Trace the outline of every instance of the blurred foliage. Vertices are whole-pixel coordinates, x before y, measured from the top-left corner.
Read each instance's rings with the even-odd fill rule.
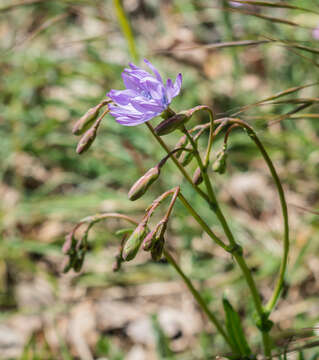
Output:
[[[80,218],[97,212],[116,211],[139,217],[148,203],[164,190],[182,182],[171,163],[166,164],[160,179],[142,199],[132,203],[127,198],[127,192],[134,181],[165,155],[153,141],[145,126],[130,128],[120,126],[110,117],[106,118],[91,149],[80,157],[75,152],[77,138],[71,134],[72,124],[90,108],[100,102],[110,88],[122,88],[121,71],[132,59],[129,51],[136,43],[137,53],[133,57],[147,57],[167,76],[173,77],[179,72],[183,73],[183,92],[173,103],[173,109],[182,110],[200,104],[213,105],[216,117],[226,116],[288,88],[319,82],[317,55],[318,41],[312,38],[312,30],[319,21],[319,2],[312,0],[289,1],[293,5],[309,9],[314,12],[254,5],[230,6],[226,1],[184,0],[166,1],[140,0],[124,1],[123,6],[133,30],[134,39],[127,42],[118,19],[117,1],[85,0],[18,1],[2,0],[0,6],[0,136],[2,140],[0,148],[0,305],[3,321],[15,314],[27,312],[15,291],[20,283],[44,276],[52,285],[58,299],[61,291],[59,286],[62,255],[60,250],[65,235]],[[271,125],[272,121],[296,108],[297,104],[285,102],[253,107],[240,115],[255,127],[275,163],[286,191],[291,217],[292,245],[285,297],[275,314],[281,326],[273,330],[283,347],[290,338],[281,339],[281,330],[314,327],[318,322],[318,261],[319,157],[318,149],[319,119],[305,116],[286,119]],[[277,199],[266,168],[249,138],[239,131],[233,134],[230,142],[227,174],[214,176],[214,182],[235,233],[245,249],[263,296],[268,297],[280,260],[281,230]],[[178,203],[171,224],[172,242],[182,267],[198,283],[211,307],[221,309],[222,292],[226,287],[234,304],[242,317],[252,310],[250,300],[241,295],[245,285],[228,257],[222,256],[202,235],[183,208]],[[119,228],[115,221],[99,226],[91,236],[91,251],[86,261],[85,271],[72,279],[72,288],[96,289],[116,285],[126,286],[173,279],[175,275],[167,265],[146,260],[115,274],[110,273],[113,254],[119,242],[113,232]],[[45,336],[36,333],[28,341],[21,359],[71,359],[74,353],[62,342],[56,351],[46,344]],[[178,359],[209,359],[212,355],[223,351],[221,339],[203,331],[198,346],[176,355]],[[106,356],[113,360],[124,358],[124,352],[112,344],[112,333],[97,341],[96,356]],[[219,229],[216,220],[193,194],[187,184],[183,184],[183,192],[212,227]],[[258,45],[214,48],[213,44],[245,40],[266,40],[270,38],[278,41]],[[318,98],[318,84],[300,90],[282,99]],[[169,344],[154,319],[158,335],[157,348],[163,340],[164,346],[158,353],[159,360],[166,349],[171,354]],[[251,316],[245,316],[244,331],[256,342]],[[318,100],[297,114],[318,114]],[[167,136],[168,143],[173,146],[178,141],[179,133]],[[268,20],[266,16],[291,21],[294,25]],[[196,165],[193,161],[187,168],[191,174],[195,171]],[[303,356],[308,359],[315,350],[305,350]],[[198,117],[198,123],[208,120],[204,117]],[[216,152],[221,145],[219,140],[215,145]],[[298,340],[297,334],[292,342],[293,347]],[[295,48],[297,44],[309,49]]]

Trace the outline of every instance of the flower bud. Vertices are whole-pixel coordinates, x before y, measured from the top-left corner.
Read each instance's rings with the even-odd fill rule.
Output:
[[[85,133],[80,140],[77,146],[76,151],[79,154],[81,154],[89,149],[91,145],[95,139],[97,131],[97,129],[94,125],[93,127],[86,131]]]
[[[72,132],[75,135],[80,135],[90,128],[94,121],[97,117],[99,113],[99,111],[101,107],[102,106],[98,105],[92,108],[91,108],[77,121],[73,127]]]
[[[199,167],[198,166],[194,173],[193,178],[192,180],[195,185],[198,185],[202,183],[203,181],[203,179],[201,171]]]
[[[155,261],[159,261],[162,255],[163,250],[165,242],[164,237],[165,236],[160,236],[162,237],[158,238],[151,250],[151,255],[153,260]]]
[[[226,146],[224,145],[222,149],[216,154],[216,158],[214,162],[213,163],[212,168],[214,172],[217,172],[221,174],[225,173],[226,169],[226,163],[227,157]]]
[[[155,241],[156,241],[156,236],[158,231],[157,227],[156,229],[152,230],[145,238],[143,242],[142,247],[144,251],[149,251],[151,250],[153,246]]]
[[[180,161],[183,166],[187,166],[193,159],[194,155],[193,151],[184,151],[180,157]],[[186,148],[191,149],[191,147],[188,147]]]
[[[129,199],[132,201],[136,200],[142,196],[143,195],[144,195],[147,190],[151,185],[154,181],[156,181],[160,174],[160,170],[158,166],[155,166],[147,171],[141,178],[137,180],[131,188],[128,194]]]
[[[155,133],[159,136],[162,136],[170,133],[177,129],[186,123],[190,118],[185,112],[180,112],[171,117],[167,119],[162,121],[155,129]]]
[[[134,231],[127,240],[125,244],[123,249],[122,256],[123,260],[128,261],[134,259],[139,249],[146,232],[146,224],[142,223],[138,225]]]

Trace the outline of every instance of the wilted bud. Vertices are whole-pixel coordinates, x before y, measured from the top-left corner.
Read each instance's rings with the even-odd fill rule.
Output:
[[[85,133],[80,140],[77,146],[76,151],[79,154],[81,154],[89,149],[96,137],[97,129],[94,125],[93,127],[86,131]]]
[[[94,121],[97,117],[98,116],[101,106],[100,104],[90,109],[75,123],[74,127],[73,125],[72,133],[75,135],[80,135],[90,128]]]
[[[155,180],[159,177],[160,173],[160,170],[158,166],[155,166],[147,171],[141,178],[137,180],[133,186],[131,188],[128,194],[129,199],[132,201],[136,200],[142,196],[143,195],[144,195],[147,190]]]
[[[190,118],[185,112],[180,112],[169,118],[163,121],[155,128],[155,132],[158,136],[162,136],[168,134],[172,132],[186,123]]]
[[[162,237],[158,238],[154,244],[154,245],[151,250],[151,255],[153,260],[156,261],[160,260],[161,258],[165,242],[164,237],[165,236],[160,236]]]
[[[194,173],[193,178],[192,180],[195,185],[198,185],[202,183],[203,179],[201,171],[199,167],[198,166]]]
[[[188,142],[188,139],[185,134],[184,136],[182,136],[175,146],[175,149],[182,148],[186,148],[184,147],[186,146]],[[182,149],[181,150],[175,153],[176,158],[179,158],[181,155],[183,151]]]
[[[226,163],[227,157],[226,146],[224,145],[222,149],[216,154],[216,159],[213,163],[212,167],[213,171],[223,174],[226,170]]]
[[[193,151],[184,151],[181,156],[179,160],[180,160],[180,161],[183,166],[187,166],[193,159],[194,155]],[[187,146],[187,149],[191,149],[190,145],[188,148]]]
[[[146,232],[146,224],[142,223],[138,225],[134,231],[127,240],[125,244],[123,249],[122,256],[123,260],[128,261],[134,259],[139,249]]]

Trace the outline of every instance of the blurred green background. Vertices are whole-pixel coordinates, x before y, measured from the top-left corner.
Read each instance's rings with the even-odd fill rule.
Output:
[[[171,268],[164,262],[155,263],[142,254],[119,273],[111,273],[112,263],[120,239],[113,234],[121,225],[116,221],[100,224],[90,234],[91,247],[81,274],[61,275],[62,247],[65,235],[82,217],[99,212],[121,212],[140,219],[146,206],[165,190],[182,183],[183,192],[197,210],[222,237],[222,230],[202,201],[197,198],[169,161],[159,180],[141,200],[131,203],[126,195],[132,183],[165,155],[143,125],[132,128],[121,126],[110,117],[105,118],[96,140],[88,152],[80,156],[75,153],[78,138],[71,134],[72,124],[90,108],[101,101],[110,88],[122,89],[121,72],[130,60],[140,65],[144,57],[153,62],[164,76],[174,78],[179,71],[183,74],[182,94],[173,101],[172,108],[179,111],[201,104],[212,105],[216,118],[233,114],[243,108],[290,88],[311,85],[280,98],[281,103],[250,107],[240,115],[254,126],[273,160],[283,183],[290,212],[291,246],[288,275],[284,295],[272,316],[277,325],[272,332],[280,350],[301,346],[316,339],[316,329],[319,325],[319,275],[318,244],[319,174],[318,64],[319,40],[313,39],[312,32],[319,22],[319,2],[315,0],[289,1],[302,9],[236,4],[220,0],[177,0],[173,1],[137,0],[114,1],[92,0],[28,0],[22,1],[0,0],[0,197],[0,358],[7,359],[189,359],[210,359],[224,351],[223,342],[199,312],[192,299]],[[244,133],[235,131],[231,137],[226,175],[213,175],[213,183],[232,228],[243,247],[263,297],[269,299],[280,262],[282,224],[278,198],[267,169],[254,145]],[[230,258],[212,244],[178,203],[171,219],[169,242],[184,271],[193,279],[212,309],[221,314],[221,298],[225,292],[242,316],[245,329],[252,344],[258,347],[258,338],[251,315],[253,311],[244,282]],[[301,98],[314,99],[308,107],[288,117],[283,115],[296,110]],[[243,47],[238,40],[277,40]],[[180,135],[175,132],[164,139],[173,147]],[[133,36],[123,24],[121,9],[125,11]],[[316,348],[304,352],[306,358],[319,356]],[[204,114],[192,120],[194,125],[208,121]],[[191,175],[196,169],[194,161],[186,168]],[[220,149],[221,139],[216,142],[214,153]],[[242,46],[228,46],[233,41]]]

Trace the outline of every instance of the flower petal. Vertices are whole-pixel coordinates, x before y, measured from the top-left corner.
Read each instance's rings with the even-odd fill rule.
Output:
[[[164,112],[165,108],[163,105],[151,100],[145,99],[144,97],[140,96],[141,97],[136,97],[131,100],[131,103],[134,108],[139,111],[143,113],[149,111],[156,112],[154,113],[160,114],[163,110]]]
[[[160,74],[153,64],[146,59],[144,59],[144,61],[153,72],[155,75],[156,79],[162,83],[163,85],[163,81],[162,78]]]
[[[149,113],[142,115],[139,119],[135,119],[133,120],[129,118],[125,117],[116,117],[116,121],[121,124],[125,126],[135,126],[143,123],[148,121],[154,117],[153,114],[154,113]]]
[[[174,85],[171,79],[168,79],[167,81],[166,88],[166,92],[169,104],[171,102],[172,98],[176,97],[179,93],[181,88],[182,82],[182,74],[178,74],[176,78]]]
[[[130,103],[132,97],[134,97],[138,94],[133,90],[129,89],[121,90],[113,90],[113,89],[106,95],[109,96],[116,104],[121,105],[126,105]]]

